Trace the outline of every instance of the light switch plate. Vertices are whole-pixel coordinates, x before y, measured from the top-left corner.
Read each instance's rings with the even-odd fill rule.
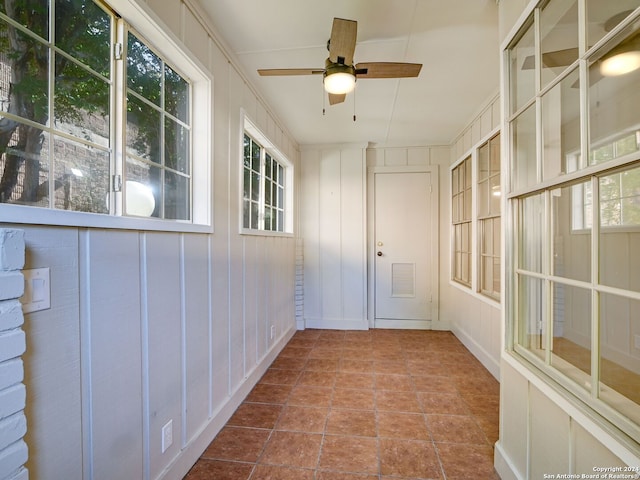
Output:
[[[50,300],[50,268],[46,268],[30,269],[22,271],[25,283],[25,290],[21,301],[24,313],[29,313],[47,309],[51,307]]]

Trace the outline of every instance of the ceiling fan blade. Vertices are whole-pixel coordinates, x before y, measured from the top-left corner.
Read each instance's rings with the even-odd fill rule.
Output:
[[[324,73],[324,69],[297,68],[292,68],[288,69],[258,69],[259,76],[276,76],[299,75],[309,75],[320,74]]]
[[[423,64],[393,62],[369,62],[367,63],[359,63],[355,66],[357,78],[400,78],[417,77],[421,70]]]
[[[333,94],[329,93],[328,96],[330,105],[333,105],[344,102],[346,98],[346,94]]]
[[[356,42],[357,32],[357,22],[352,20],[348,20],[334,17],[329,45],[329,58],[332,63],[340,63],[346,65],[352,65]]]
[[[579,53],[577,48],[570,48],[554,51],[546,52],[542,54],[542,62],[545,68],[563,67],[567,66],[574,62],[578,57]],[[522,66],[522,70],[533,69],[535,65],[535,57],[533,55],[525,57]]]

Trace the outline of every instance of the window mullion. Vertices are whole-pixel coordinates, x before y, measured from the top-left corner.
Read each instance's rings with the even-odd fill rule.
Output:
[[[126,60],[127,56],[126,45],[126,26],[123,19],[117,18],[111,55],[112,67],[112,80],[111,109],[113,116],[111,133],[112,147],[112,163],[111,167],[112,177],[110,189],[111,195],[110,213],[121,217],[124,213],[124,201],[123,186],[117,191],[116,179],[120,179],[121,185],[125,184],[126,140]],[[116,48],[122,53],[116,59]]]
[[[260,154],[260,168],[259,191],[258,221],[258,227],[261,231],[265,229],[265,189],[266,155],[266,149],[262,146]]]
[[[600,294],[597,288],[600,276],[599,272],[600,268],[599,255],[600,229],[600,206],[599,183],[598,176],[591,177],[592,191],[592,208],[591,263],[591,351],[591,394],[593,398],[599,398],[600,389]]]

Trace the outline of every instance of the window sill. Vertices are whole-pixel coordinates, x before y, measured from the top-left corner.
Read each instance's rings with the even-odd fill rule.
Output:
[[[240,231],[240,235],[255,236],[278,237],[293,238],[294,234],[290,232],[281,232],[265,230],[248,229],[242,228]]]
[[[182,221],[165,220],[152,218],[117,216],[102,214],[48,209],[35,207],[9,204],[1,204],[0,209],[0,217],[2,222],[20,224],[92,228],[117,229],[145,231],[159,231],[193,233],[213,233],[213,226],[206,224],[195,224]]]

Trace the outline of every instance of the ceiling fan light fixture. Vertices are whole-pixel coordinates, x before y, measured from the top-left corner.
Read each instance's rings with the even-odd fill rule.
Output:
[[[323,79],[325,91],[332,94],[347,94],[354,90],[356,81],[355,70],[352,66],[337,64],[328,64]]]
[[[330,75],[326,75],[324,79],[324,88],[328,93],[337,94],[344,94],[349,93],[355,89],[356,77],[350,73],[342,72],[338,72]]]

